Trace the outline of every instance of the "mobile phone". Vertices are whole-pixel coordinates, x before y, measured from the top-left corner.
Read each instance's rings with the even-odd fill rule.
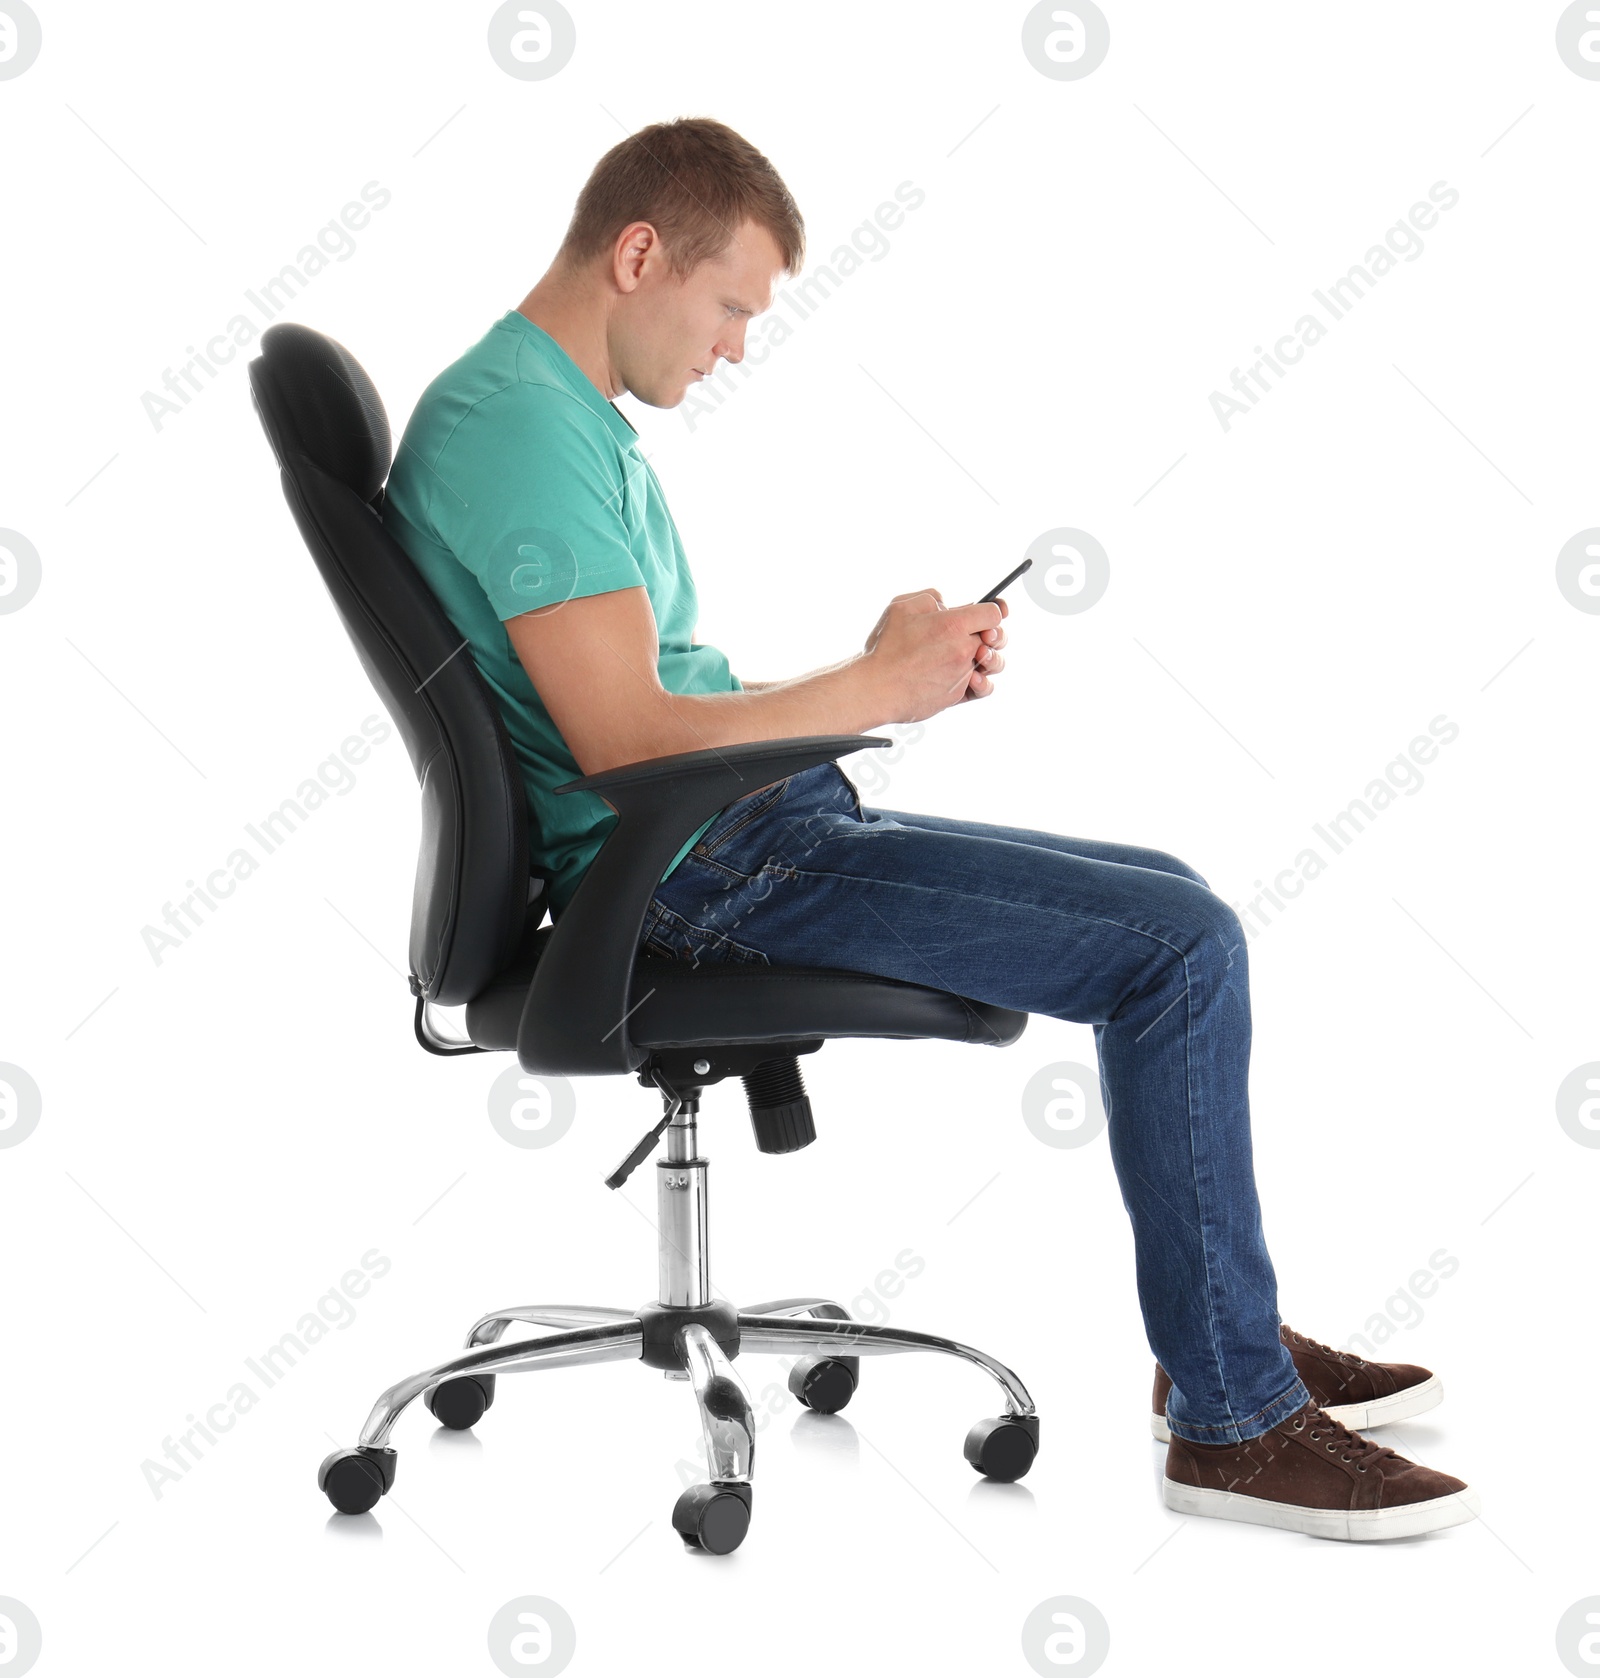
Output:
[[[984,596],[979,603],[997,603],[998,598],[1007,587],[1031,567],[1033,561],[1031,557],[1026,557],[1021,563]],[[974,658],[974,667],[978,667],[978,661]]]
[[[1028,557],[991,590],[977,603],[995,603],[998,597],[1009,585],[1030,568],[1033,562],[1032,558]]]

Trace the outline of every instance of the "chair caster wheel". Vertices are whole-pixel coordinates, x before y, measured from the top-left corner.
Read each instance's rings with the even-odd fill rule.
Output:
[[[1039,1424],[1037,1415],[987,1418],[973,1425],[966,1438],[963,1454],[982,1476],[1000,1482],[1013,1482],[1022,1478],[1031,1468],[1038,1451]]]
[[[393,1448],[361,1447],[353,1449],[341,1449],[330,1454],[319,1467],[318,1485],[339,1513],[360,1514],[370,1511],[394,1483],[397,1457]]]
[[[730,1553],[740,1545],[747,1533],[751,1517],[751,1488],[748,1483],[712,1483],[693,1486],[682,1494],[674,1507],[672,1522],[688,1546],[718,1555]]]
[[[807,1356],[798,1360],[791,1370],[788,1379],[789,1390],[806,1407],[820,1414],[835,1414],[844,1408],[857,1388],[857,1375],[850,1365],[858,1363],[857,1359],[841,1359],[818,1356]]]
[[[495,1395],[496,1375],[484,1375],[459,1377],[443,1382],[428,1394],[425,1401],[428,1408],[442,1426],[454,1430],[466,1430],[472,1428],[492,1405]]]

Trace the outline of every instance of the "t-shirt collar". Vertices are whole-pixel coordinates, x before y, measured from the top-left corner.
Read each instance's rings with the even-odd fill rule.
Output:
[[[630,446],[637,441],[638,433],[613,402],[606,398],[554,337],[514,307],[503,318],[503,323],[521,329],[535,346],[550,368],[575,395],[605,421],[624,446]]]

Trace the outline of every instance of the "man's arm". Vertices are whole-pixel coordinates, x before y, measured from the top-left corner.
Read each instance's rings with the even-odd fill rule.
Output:
[[[884,612],[862,652],[805,676],[760,686],[760,690],[698,695],[671,694],[659,683],[657,630],[645,588],[639,585],[573,599],[505,620],[505,629],[528,675],[583,775],[657,757],[745,742],[810,735],[857,734],[894,722],[922,720],[955,703],[992,692],[990,673],[1003,668],[1004,604],[985,603],[946,609],[934,589],[897,597]]]
[[[738,678],[742,690],[746,692],[754,692],[766,690],[779,684],[773,682],[749,681]],[[696,646],[704,645],[696,639],[691,638],[690,646]]]
[[[880,690],[879,673],[862,654],[792,682],[772,684],[764,691],[681,696],[664,690],[659,679],[656,625],[645,588],[632,587],[581,598],[506,620],[506,631],[535,688],[583,774],[596,774],[625,763],[743,742],[816,734],[857,734],[882,725],[894,707]]]

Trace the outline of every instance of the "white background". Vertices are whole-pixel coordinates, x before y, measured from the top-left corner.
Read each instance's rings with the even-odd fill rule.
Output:
[[[137,7],[43,4],[39,61],[0,89],[6,206],[0,519],[41,553],[38,596],[0,621],[6,783],[2,1060],[24,1067],[44,1092],[36,1133],[0,1155],[0,1240],[9,1376],[0,1388],[0,1586],[44,1626],[43,1671],[489,1671],[488,1620],[512,1596],[550,1596],[577,1625],[575,1671],[662,1670],[1022,1672],[1021,1622],[1047,1596],[1083,1596],[1110,1625],[1108,1672],[1546,1672],[1559,1615],[1599,1587],[1590,1522],[1595,1152],[1557,1125],[1556,1087],[1599,1053],[1591,720],[1599,622],[1557,591],[1556,553],[1600,517],[1596,491],[1593,156],[1600,90],[1557,56],[1555,5],[1112,5],[1106,62],[1075,82],[1040,75],[1020,49],[1024,5],[782,9],[575,3],[576,55],[548,81],[515,80],[486,51],[487,6]],[[844,1416],[811,1418],[784,1391],[777,1359],[748,1359],[752,1388],[784,1399],[759,1436],[752,1534],[730,1559],[686,1554],[667,1518],[699,1439],[688,1389],[622,1365],[510,1379],[473,1437],[440,1436],[420,1406],[400,1424],[396,1494],[359,1522],[332,1520],[313,1474],[390,1381],[447,1355],[480,1311],[534,1298],[635,1305],[656,1285],[650,1173],[613,1195],[600,1180],[655,1114],[632,1079],[579,1081],[575,1126],[552,1148],[515,1149],[489,1125],[485,1095],[512,1056],[435,1060],[414,1047],[404,974],[418,798],[398,736],[159,965],[141,934],[379,709],[292,522],[248,394],[244,352],[157,429],[141,399],[246,303],[372,180],[393,199],[283,314],[340,339],[373,375],[397,436],[420,390],[540,277],[594,160],[647,121],[714,114],[765,150],[800,201],[816,266],[909,180],[927,199],[770,359],[699,423],[626,400],[688,544],[709,639],[751,680],[797,675],[854,651],[891,594],[926,585],[973,599],[1052,527],[1084,528],[1110,555],[1110,588],[1089,612],[1052,612],[1014,588],[1008,666],[992,699],[937,718],[868,801],[1166,847],[1240,903],[1444,714],[1460,736],[1250,947],[1256,1021],[1251,1091],[1259,1185],[1287,1321],[1336,1344],[1388,1317],[1388,1354],[1441,1372],[1444,1406],[1380,1437],[1480,1490],[1483,1520],[1425,1540],[1351,1547],[1166,1511],[1128,1231],[1105,1145],[1047,1148],[1023,1124],[1021,1090],[1049,1062],[1094,1059],[1089,1028],[1041,1018],[1004,1054],[945,1044],[837,1043],[805,1063],[820,1140],[793,1159],[756,1153],[736,1084],[707,1092],[716,1291],[738,1303],[813,1290],[852,1302],[908,1247],[926,1261],[889,1320],[976,1343],[1018,1369],[1044,1418],[1039,1463],[1019,1486],[977,1484],[959,1445],[997,1396],[980,1373],[932,1359],[874,1360]],[[1460,200],[1283,381],[1225,432],[1208,401],[1443,180]],[[373,1248],[392,1262],[355,1310],[157,1499],[143,1470]],[[1441,1248],[1459,1265],[1426,1301],[1401,1291]]]

